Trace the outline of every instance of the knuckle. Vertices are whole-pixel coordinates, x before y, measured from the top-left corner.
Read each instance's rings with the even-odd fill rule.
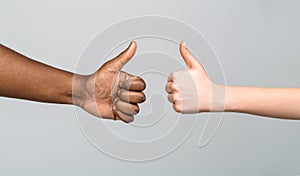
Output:
[[[178,104],[174,104],[174,106],[173,107],[176,112],[181,112],[181,106]]]
[[[174,91],[179,91],[179,90],[176,84],[171,84],[171,89]]]
[[[165,91],[169,92],[168,91],[169,84],[168,82],[165,86]]]
[[[173,100],[176,101],[180,101],[180,98],[179,93],[174,93],[173,96]]]
[[[171,91],[172,88],[171,87],[172,83],[167,83],[165,89],[167,92],[171,92],[172,90]]]

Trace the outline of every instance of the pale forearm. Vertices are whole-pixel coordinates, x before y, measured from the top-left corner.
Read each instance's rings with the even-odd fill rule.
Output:
[[[30,59],[12,50],[0,45],[0,96],[24,99],[28,100],[53,103],[72,104],[72,80],[73,74],[69,72],[58,69],[41,63]]]
[[[270,88],[248,87],[238,87],[226,86],[226,96],[225,111],[232,112],[237,112],[253,114],[257,115],[277,118],[290,119],[300,119],[300,89],[292,88]]]

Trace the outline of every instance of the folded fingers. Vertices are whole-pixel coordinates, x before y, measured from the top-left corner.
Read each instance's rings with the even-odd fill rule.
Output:
[[[116,120],[121,120],[127,123],[132,122],[134,119],[134,115],[138,114],[140,109],[139,108],[138,103],[142,103],[146,100],[146,96],[145,95],[142,91],[146,88],[146,85],[143,79],[139,77],[131,75],[127,73],[121,71],[120,76],[119,84],[119,89],[117,93],[113,102],[114,111],[116,118]]]

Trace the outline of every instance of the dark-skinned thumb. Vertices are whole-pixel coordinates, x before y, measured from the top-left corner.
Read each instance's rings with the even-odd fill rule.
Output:
[[[137,46],[136,43],[137,42],[132,41],[129,45],[127,49],[126,49],[122,52],[116,57],[108,62],[108,66],[115,68],[117,72],[118,71],[121,70],[124,65],[133,57],[136,51]]]

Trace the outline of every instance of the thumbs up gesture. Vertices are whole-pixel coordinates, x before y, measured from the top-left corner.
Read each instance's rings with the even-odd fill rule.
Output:
[[[186,47],[184,42],[180,42],[180,53],[186,64],[187,68],[186,70],[182,70],[176,71],[170,74],[168,78],[168,81],[166,85],[166,90],[168,94],[168,100],[173,104],[173,108],[176,112],[185,113],[193,113],[213,111],[220,111],[219,107],[212,106],[213,98],[213,88],[215,85],[210,79],[201,63],[192,55]]]
[[[131,42],[128,48],[116,57],[102,65],[100,69],[91,75],[85,76],[76,76],[73,78],[77,81],[73,81],[78,84],[73,86],[73,89],[77,90],[77,86],[82,88],[79,101],[74,102],[88,112],[96,116],[107,119],[117,120],[121,120],[128,123],[134,121],[134,115],[139,112],[139,108],[138,103],[144,102],[146,98],[144,93],[142,91],[145,89],[146,85],[143,79],[139,77],[131,75],[125,72],[121,71],[122,68],[134,55],[137,47],[135,42]]]

